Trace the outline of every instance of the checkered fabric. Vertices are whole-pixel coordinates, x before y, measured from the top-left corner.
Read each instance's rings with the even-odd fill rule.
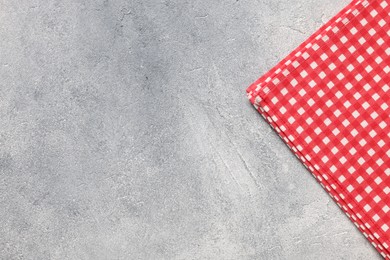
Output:
[[[390,0],[359,1],[355,0],[346,7],[283,60],[249,87],[247,91],[248,97],[252,104],[277,132],[295,154],[383,257],[390,260],[390,107]]]

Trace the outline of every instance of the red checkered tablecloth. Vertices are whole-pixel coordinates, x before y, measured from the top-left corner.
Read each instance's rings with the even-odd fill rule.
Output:
[[[390,99],[390,1],[379,0],[375,1],[359,1],[352,2],[277,65],[251,85],[247,90],[249,99],[255,107],[278,133],[296,155],[383,257],[390,259]]]

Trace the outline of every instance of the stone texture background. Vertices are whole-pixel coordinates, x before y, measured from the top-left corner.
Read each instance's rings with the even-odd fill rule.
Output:
[[[245,95],[245,88],[313,32],[348,2],[337,0],[117,0],[0,0],[0,259],[323,259],[380,259],[377,253],[249,104]]]

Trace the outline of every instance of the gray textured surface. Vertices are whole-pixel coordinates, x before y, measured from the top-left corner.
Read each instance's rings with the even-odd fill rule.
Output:
[[[374,250],[249,104],[244,94],[246,87],[313,32],[348,2],[336,0],[261,0],[255,1],[221,0],[126,0],[0,0],[0,259],[374,259],[379,258]]]

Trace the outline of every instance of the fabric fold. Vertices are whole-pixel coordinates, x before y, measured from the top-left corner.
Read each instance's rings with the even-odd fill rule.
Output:
[[[390,259],[389,241],[390,229],[390,137],[390,55],[390,6],[387,1],[353,1],[284,59],[250,86],[247,90],[248,98],[255,107],[277,132],[294,153],[383,257]]]

